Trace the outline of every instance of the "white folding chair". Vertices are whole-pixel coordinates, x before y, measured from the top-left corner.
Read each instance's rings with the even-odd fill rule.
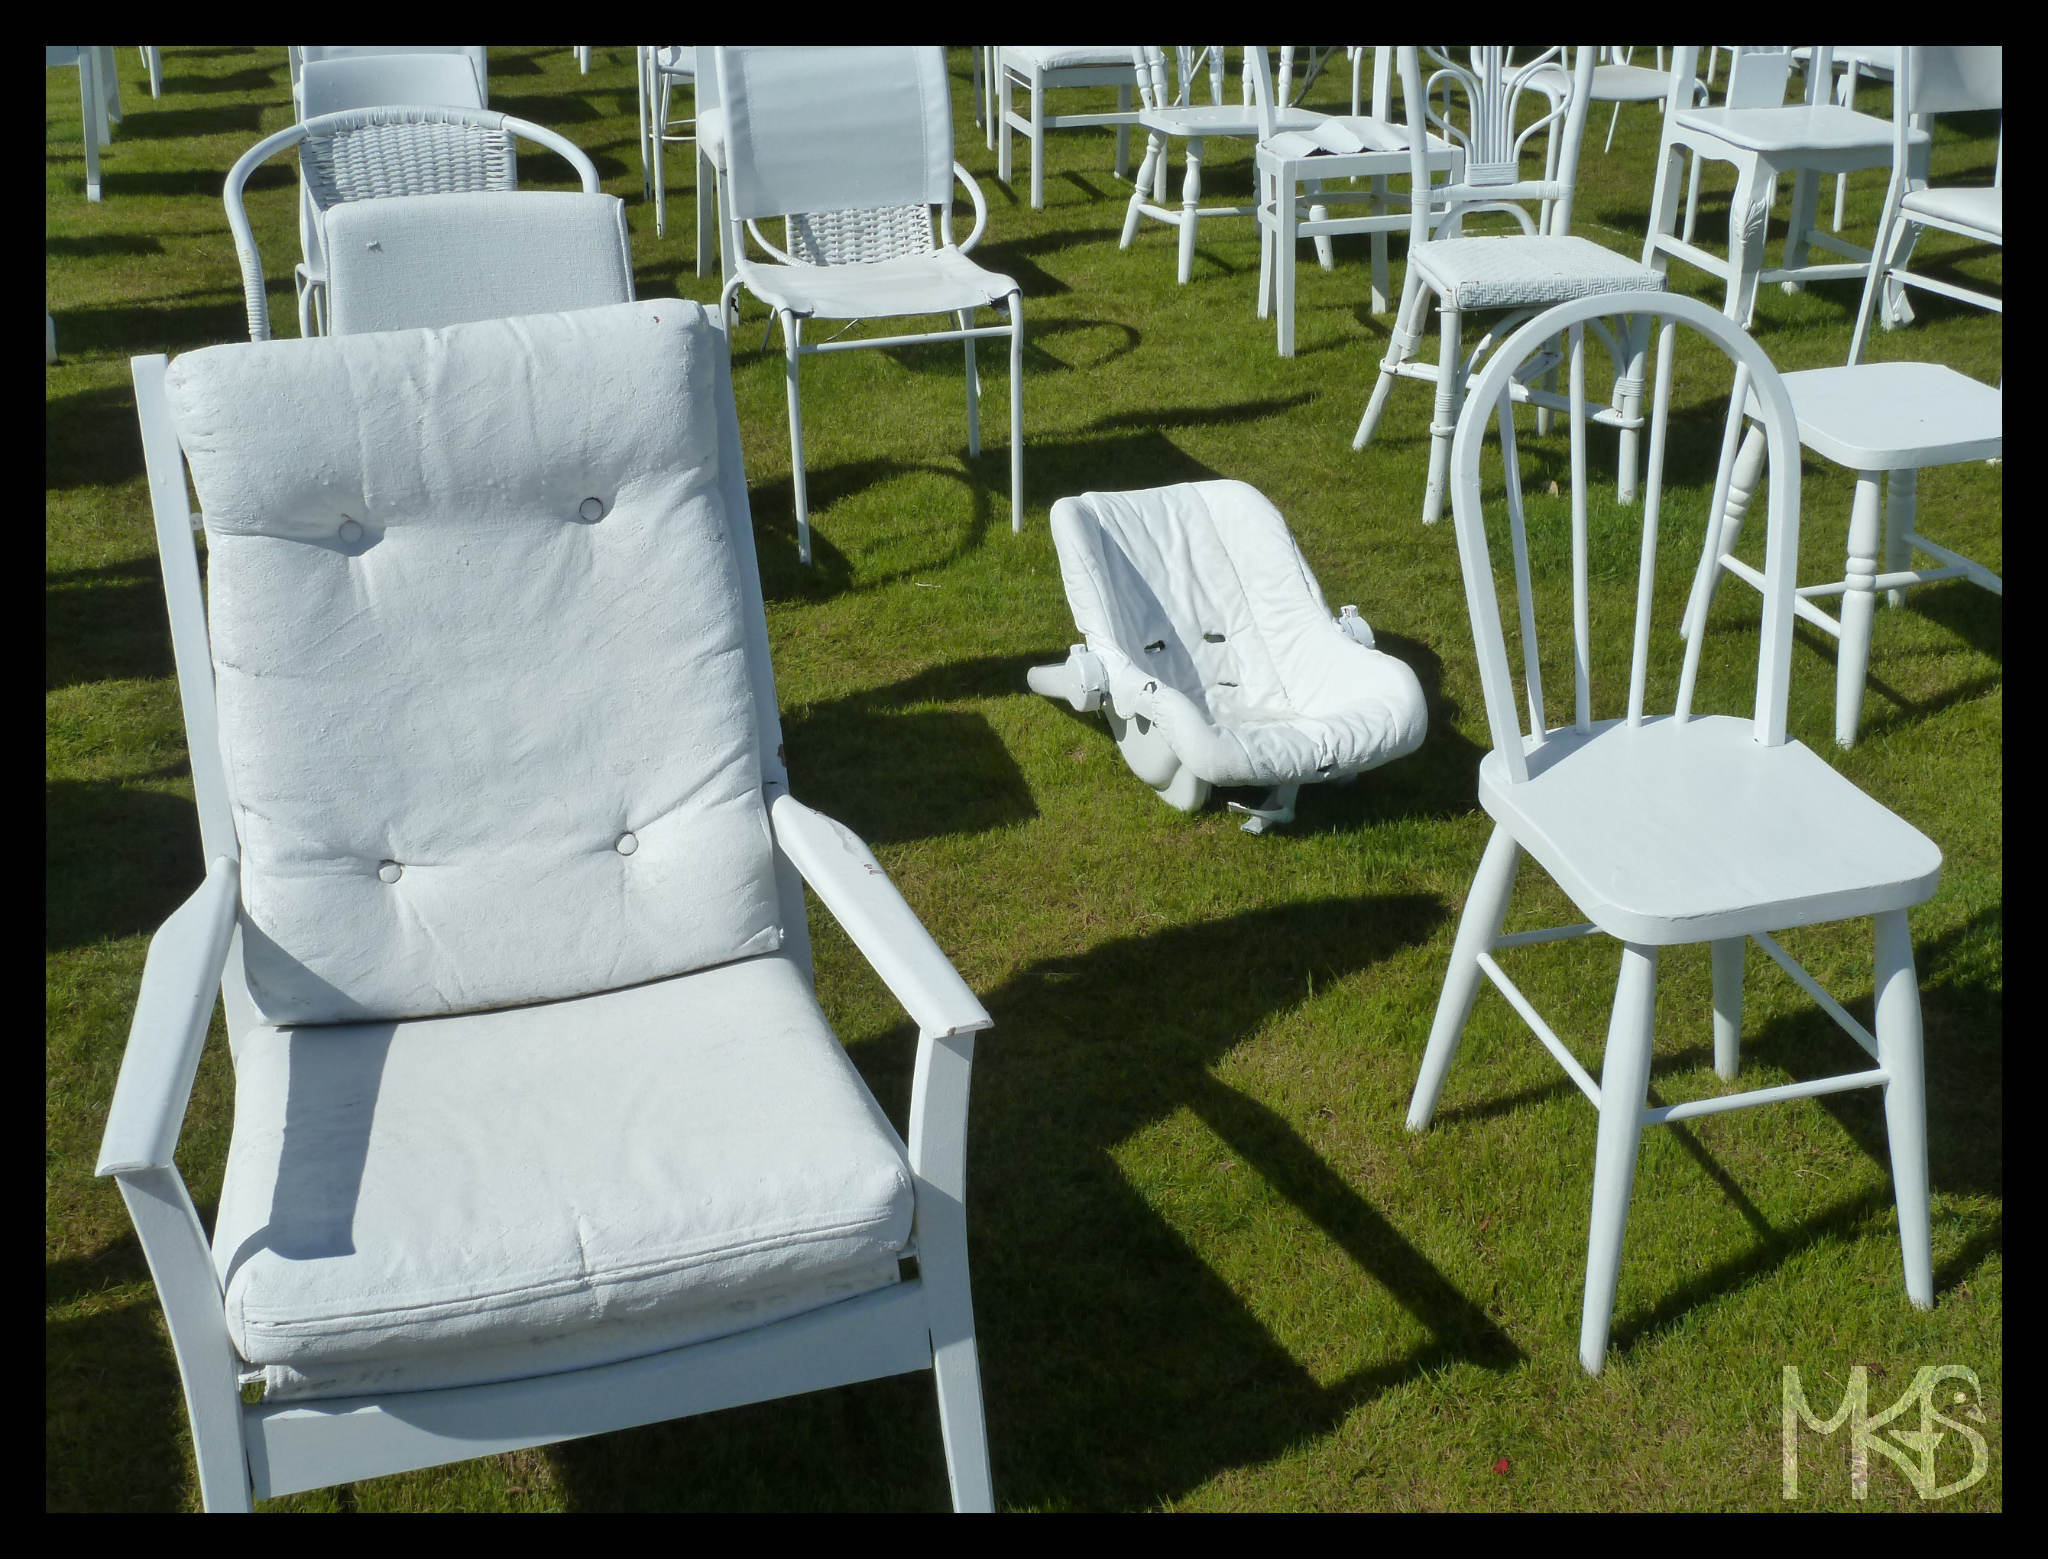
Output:
[[[242,273],[251,340],[269,339],[270,321],[262,265],[243,202],[243,189],[254,170],[277,152],[298,146],[302,181],[313,208],[316,230],[335,207],[357,201],[430,194],[513,190],[519,184],[515,137],[522,137],[562,156],[577,174],[585,194],[598,194],[597,170],[580,148],[555,132],[523,120],[483,110],[389,105],[327,115],[292,125],[260,141],[233,164],[226,181],[224,199]],[[326,276],[301,265],[297,277],[301,336],[322,329]],[[328,254],[330,246],[320,237],[317,251]]]
[[[1603,1367],[1641,1131],[1746,1106],[1873,1086],[1883,1089],[1908,1298],[1923,1310],[1933,1303],[1921,1021],[1907,910],[1935,892],[1942,862],[1937,846],[1785,732],[1799,526],[1799,438],[1793,408],[1777,373],[1757,344],[1709,306],[1685,297],[1645,293],[1569,302],[1528,322],[1491,357],[1473,384],[1455,436],[1453,511],[1493,750],[1479,764],[1478,799],[1495,824],[1464,909],[1406,1122],[1412,1132],[1428,1127],[1483,975],[1497,986],[1599,1112],[1579,1358],[1590,1373]],[[1706,514],[1718,513],[1729,474],[1725,456],[1753,396],[1769,457],[1768,538],[1754,708],[1749,718],[1693,713],[1703,634],[1687,645],[1670,715],[1652,714],[1648,656],[1678,325],[1736,365],[1723,461]],[[1655,322],[1658,336],[1625,715],[1595,720],[1585,459],[1584,326],[1615,306]],[[1647,1102],[1659,953],[1666,946],[1711,943],[1714,1069],[1731,1081],[1739,1070],[1744,954],[1750,940],[1778,962],[1878,1063],[1867,1071],[1652,1107]],[[1571,591],[1536,590],[1509,393],[1517,367],[1542,356],[1560,330],[1568,332],[1572,390]],[[1601,933],[1622,943],[1620,971],[1598,1083],[1543,1020],[1494,955],[1517,947]],[[1868,916],[1875,918],[1874,1036],[1818,985],[1773,938],[1780,929]],[[1505,474],[1505,503],[1490,505],[1509,542],[1528,727],[1519,714],[1480,471],[1481,449],[1496,419]],[[1517,864],[1526,851],[1574,903],[1584,923],[1502,935]],[[1569,616],[1573,711],[1558,723],[1546,712],[1538,627]],[[1723,365],[1694,351],[1685,368],[1688,384]]]
[[[134,376],[191,759],[206,877],[153,940],[98,1163],[127,1200],[169,1325],[208,1509],[913,1371],[933,1370],[954,1505],[991,1507],[962,1201],[969,1073],[986,1013],[859,839],[789,795],[726,346],[700,305],[668,299],[580,312],[135,360]],[[904,1004],[919,1030],[906,1145],[864,1085],[813,995],[806,883]],[[236,1090],[233,1135],[210,1239],[174,1157],[216,996],[224,998]],[[185,491],[188,464],[208,535],[204,596]]]
[[[1483,45],[1461,62],[1435,50],[1427,89],[1466,100],[1469,118],[1462,127],[1431,112],[1416,48],[1403,47],[1399,61],[1410,140],[1410,239],[1402,299],[1385,356],[1352,444],[1356,451],[1371,441],[1397,377],[1418,378],[1436,387],[1429,467],[1421,518],[1433,524],[1440,516],[1455,429],[1472,363],[1462,350],[1464,315],[1477,310],[1510,312],[1479,339],[1473,358],[1520,320],[1546,306],[1585,296],[1661,290],[1661,275],[1591,240],[1568,236],[1578,160],[1588,106],[1593,51],[1581,47],[1569,69],[1562,46],[1517,63],[1509,49]],[[1597,419],[1620,430],[1617,493],[1622,503],[1634,500],[1644,344],[1638,331],[1625,324],[1619,336],[1603,324],[1595,328],[1616,364],[1613,400]],[[1432,187],[1426,126],[1431,123],[1465,152],[1460,182]],[[1500,210],[1515,217],[1523,231],[1500,237],[1463,237],[1461,223],[1465,213]],[[1414,358],[1432,297],[1439,300],[1441,341],[1437,365]],[[1517,379],[1515,397],[1539,406],[1539,432],[1548,423],[1542,412],[1564,405],[1554,391]],[[1527,146],[1539,134],[1545,138],[1544,176],[1525,178],[1521,164]],[[1519,110],[1520,99],[1533,93],[1549,106],[1532,117]],[[1518,202],[1540,201],[1541,216],[1533,220]],[[1554,379],[1555,359],[1530,375]]]
[[[735,270],[721,294],[727,312],[740,286],[774,309],[785,338],[793,488],[801,560],[812,561],[799,385],[799,362],[806,355],[925,342],[962,341],[966,352],[969,454],[980,450],[979,391],[974,342],[1006,335],[1010,346],[1011,519],[1013,532],[1022,530],[1021,288],[1012,279],[983,269],[966,256],[986,228],[987,206],[973,175],[953,159],[950,96],[943,49],[877,45],[864,48],[720,48],[715,60],[726,135],[726,249]],[[803,343],[803,321],[889,319],[941,313],[954,316],[958,329]],[[957,245],[952,234],[952,181],[965,185],[975,212],[973,228]],[[977,308],[1006,306],[1008,325],[975,327]],[[765,238],[757,223],[783,217],[787,251]],[[771,258],[763,263],[745,252],[749,233]]]

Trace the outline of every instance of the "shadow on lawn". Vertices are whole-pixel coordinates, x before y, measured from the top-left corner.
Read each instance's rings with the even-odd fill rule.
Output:
[[[1264,1461],[1335,1425],[1386,1388],[1460,1361],[1503,1370],[1523,1357],[1475,1301],[1455,1288],[1274,1110],[1215,1078],[1216,1062],[1299,1002],[1306,987],[1351,978],[1435,934],[1447,910],[1431,896],[1398,895],[1374,899],[1330,898],[1124,937],[1027,966],[984,998],[997,1024],[978,1057],[970,1172],[976,1314],[996,1488],[1004,1505],[1091,1509],[1156,1507],[1230,1468]],[[629,1506],[930,1508],[945,1501],[930,1378],[919,1375],[549,1450],[572,1504],[584,1509]],[[1369,1359],[1330,1385],[1319,1384],[1130,1182],[1114,1155],[1127,1138],[1184,1110],[1194,1113],[1246,1171],[1260,1176],[1430,1331],[1430,1341],[1406,1353]],[[853,1053],[880,1098],[906,1097],[913,1049],[907,1027],[855,1046]]]
[[[49,576],[45,586],[45,691],[81,684],[112,680],[166,678],[174,672],[160,570],[153,558],[136,558],[99,568],[85,569]]]

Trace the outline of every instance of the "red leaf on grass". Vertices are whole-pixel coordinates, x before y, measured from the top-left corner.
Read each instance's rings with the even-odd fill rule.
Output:
[[[1503,1456],[1494,1463],[1492,1470],[1497,1475],[1507,1475],[1510,1465],[1509,1458]]]

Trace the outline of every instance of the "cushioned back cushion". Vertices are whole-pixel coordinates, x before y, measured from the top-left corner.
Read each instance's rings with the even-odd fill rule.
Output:
[[[728,523],[748,524],[721,496],[716,367],[725,342],[698,305],[667,300],[425,331],[216,347],[179,358],[166,381],[208,532],[210,617],[223,755],[242,856],[243,925],[250,991],[270,1022],[354,1021],[479,1009],[613,988],[773,949],[780,941],[743,611]]]
[[[611,195],[549,192],[470,192],[355,201],[332,207],[323,218],[332,334],[338,335],[442,326],[478,320],[598,307],[634,299],[626,226],[621,200]]]

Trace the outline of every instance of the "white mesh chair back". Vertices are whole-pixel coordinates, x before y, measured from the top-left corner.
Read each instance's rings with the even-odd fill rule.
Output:
[[[1430,238],[1430,205],[1448,203],[1452,211],[1519,201],[1543,201],[1550,207],[1549,232],[1561,236],[1568,232],[1578,156],[1590,101],[1595,52],[1591,47],[1576,48],[1574,64],[1563,45],[1541,50],[1519,61],[1511,48],[1480,45],[1455,58],[1446,48],[1427,49],[1430,73],[1423,77],[1421,51],[1405,46],[1398,55],[1411,147],[1411,174],[1417,191],[1429,187],[1426,130],[1456,144],[1466,155],[1463,182],[1432,189],[1432,202],[1414,201],[1410,239],[1417,244]],[[1524,160],[1540,146],[1545,166],[1535,178],[1524,175]],[[1532,118],[1524,109],[1523,100],[1532,94],[1542,100]]]
[[[459,56],[443,54],[409,54],[352,57],[308,62],[301,76],[302,117],[309,119],[352,109],[395,104],[419,104],[481,109],[485,104],[470,62]]]
[[[1546,712],[1537,620],[1565,615],[1565,602],[1533,591],[1521,484],[1509,400],[1510,376],[1563,334],[1570,380],[1571,510],[1570,651],[1574,728],[1590,732],[1594,716],[1586,432],[1589,414],[1584,371],[1585,324],[1609,315],[1636,314],[1652,329],[1655,383],[1645,477],[1626,718],[1632,727],[1645,719],[1650,634],[1669,631],[1670,615],[1652,611],[1674,369],[1681,323],[1708,340],[1688,343],[1687,381],[1721,383],[1715,351],[1735,365],[1723,425],[1722,455],[1709,506],[1697,518],[1698,535],[1715,536],[1705,516],[1721,514],[1747,402],[1767,438],[1769,485],[1767,551],[1754,718],[1754,739],[1767,747],[1784,743],[1798,544],[1800,447],[1790,399],[1768,357],[1745,332],[1703,302],[1672,294],[1643,292],[1578,299],[1532,318],[1491,355],[1469,389],[1453,443],[1451,470],[1455,526],[1492,740],[1512,782],[1525,782],[1548,731],[1562,726]],[[1487,507],[1504,508],[1517,610],[1528,724],[1519,717],[1487,523]],[[1506,481],[1499,505],[1482,504],[1480,450],[1497,422]],[[1687,644],[1673,707],[1681,723],[1689,719],[1704,634],[1694,633]],[[1703,546],[1700,569],[1713,561]]]
[[[724,47],[717,52],[718,96],[726,115],[728,174],[733,215],[742,220],[911,206],[926,208],[950,204],[954,160],[949,87],[942,48],[877,46],[852,48]]]
[[[329,334],[335,335],[440,327],[467,322],[600,307],[634,300],[632,270],[624,204],[612,195],[556,192],[492,191],[346,203],[327,214]]]

